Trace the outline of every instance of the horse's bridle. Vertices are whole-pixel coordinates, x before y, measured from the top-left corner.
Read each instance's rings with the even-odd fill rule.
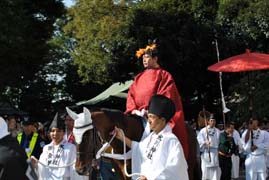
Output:
[[[88,165],[90,166],[89,173],[89,175],[91,175],[94,169],[93,167],[93,163],[96,159],[95,160],[95,156],[97,152],[96,149],[98,136],[100,139],[100,134],[99,136],[98,131],[95,126],[93,126],[93,123],[91,123],[81,126],[77,126],[73,127],[76,129],[80,129],[85,128],[89,126],[91,126],[94,128],[89,129],[89,131],[93,130],[93,148],[92,152],[89,152],[85,151],[87,152],[77,151],[76,153],[78,157],[82,154],[86,154],[86,153],[93,157],[92,160],[92,164]],[[101,140],[102,142],[102,139]]]

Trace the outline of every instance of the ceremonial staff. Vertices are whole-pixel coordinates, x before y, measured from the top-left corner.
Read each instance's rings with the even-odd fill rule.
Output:
[[[205,123],[206,133],[206,138],[208,143],[209,143],[209,136],[207,124],[207,120],[205,110],[204,104],[203,106],[203,114]],[[210,148],[210,144],[208,144],[207,143],[207,148],[208,152],[209,162],[211,162]]]

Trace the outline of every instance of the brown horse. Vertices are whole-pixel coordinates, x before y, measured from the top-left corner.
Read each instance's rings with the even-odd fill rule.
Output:
[[[76,126],[76,118],[72,117],[75,119],[75,125],[74,129],[77,131],[82,128],[85,128],[85,124],[92,125],[92,128],[85,131],[80,141],[82,142],[77,145],[77,152],[76,169],[79,174],[89,174],[92,170],[92,162],[95,158],[95,154],[100,148],[103,141],[109,142],[112,137],[111,133],[115,126],[122,128],[126,136],[133,140],[138,141],[141,139],[144,130],[141,118],[137,116],[133,115],[126,115],[120,111],[116,110],[102,109],[101,110],[92,112],[90,113],[91,123],[80,124],[81,126]],[[188,167],[189,175],[190,179],[193,179],[193,170],[196,163],[196,137],[193,130],[189,130],[189,146],[190,152],[188,161]],[[112,163],[120,179],[124,180],[129,178],[125,175],[123,161],[113,159]],[[117,139],[114,139],[111,143],[114,153],[123,154],[123,143]],[[127,161],[127,169],[130,170],[130,161]],[[195,152],[193,154],[192,150]]]

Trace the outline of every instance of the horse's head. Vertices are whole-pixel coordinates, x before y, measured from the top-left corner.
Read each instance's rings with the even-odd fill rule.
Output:
[[[77,172],[81,175],[89,175],[94,165],[95,159],[96,150],[98,141],[97,132],[93,125],[93,124],[90,111],[86,108],[84,106],[83,111],[83,113],[77,114],[68,108],[66,108],[67,111],[70,117],[71,117],[75,120],[74,125],[73,132],[77,146],[77,150],[76,163],[75,167]]]

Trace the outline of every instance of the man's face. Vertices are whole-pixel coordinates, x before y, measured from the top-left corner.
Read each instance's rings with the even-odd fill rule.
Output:
[[[150,126],[150,129],[157,133],[161,131],[165,125],[166,123],[163,119],[153,114],[149,113],[148,116],[148,122]]]
[[[17,126],[17,123],[15,119],[13,118],[12,118],[8,120],[8,128],[12,130],[15,130]]]
[[[226,128],[226,132],[231,135],[232,135],[233,131],[232,125],[230,125],[230,126]]]
[[[233,134],[234,128],[234,124],[230,124],[230,127]]]
[[[143,62],[144,68],[153,68],[157,65],[156,64],[157,57],[154,57],[154,59],[151,55],[145,54],[143,56]]]
[[[22,126],[23,130],[26,135],[30,135],[33,131],[33,125],[31,124],[27,124],[29,125],[24,125]]]
[[[253,119],[252,121],[252,125],[254,129],[258,128],[258,123],[260,122],[256,119]]]
[[[215,127],[216,123],[217,122],[213,119],[211,119],[208,121],[208,125],[212,128],[213,127]]]

